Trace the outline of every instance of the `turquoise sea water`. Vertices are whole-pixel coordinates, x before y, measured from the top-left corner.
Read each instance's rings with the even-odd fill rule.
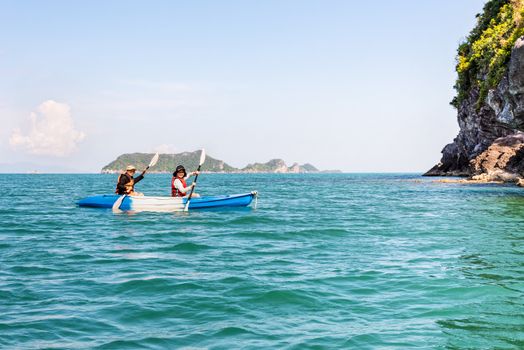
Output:
[[[524,189],[509,186],[444,184],[414,175],[368,174],[302,175],[243,175],[203,174],[199,180],[199,192],[208,195],[260,191],[258,208],[200,211],[174,214],[162,213],[113,214],[110,210],[75,207],[75,201],[87,195],[112,193],[116,175],[0,175],[0,338],[0,348],[13,349],[61,348],[134,349],[320,349],[343,348],[366,349],[524,349]],[[150,195],[168,195],[169,175],[148,175],[136,188]]]

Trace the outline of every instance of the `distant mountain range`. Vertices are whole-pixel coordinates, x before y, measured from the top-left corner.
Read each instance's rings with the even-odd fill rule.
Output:
[[[206,155],[206,159],[201,171],[208,172],[235,173],[315,173],[322,172],[312,165],[307,163],[302,165],[295,163],[289,167],[282,159],[274,159],[264,163],[256,163],[250,164],[241,169],[233,167],[221,160]],[[194,171],[198,166],[200,155],[200,151],[194,151],[175,154],[160,154],[157,164],[149,171],[159,173],[172,173],[178,164],[183,164],[187,171]],[[117,159],[102,168],[101,173],[115,173],[123,171],[127,165],[134,165],[139,172],[146,167],[149,163],[154,154],[150,153],[130,153],[120,155]],[[339,171],[326,171],[329,172],[341,172]]]

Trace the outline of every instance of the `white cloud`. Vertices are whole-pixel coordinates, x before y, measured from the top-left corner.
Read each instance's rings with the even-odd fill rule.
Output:
[[[172,154],[177,152],[176,148],[171,144],[162,144],[153,148],[153,152],[157,152],[161,154]]]
[[[31,113],[30,117],[31,127],[26,135],[18,128],[14,130],[10,137],[9,142],[12,147],[21,149],[31,154],[57,156],[57,157],[66,156],[76,150],[77,144],[85,138],[85,134],[75,129],[73,123],[69,106],[52,100],[44,101],[38,108],[36,112]]]

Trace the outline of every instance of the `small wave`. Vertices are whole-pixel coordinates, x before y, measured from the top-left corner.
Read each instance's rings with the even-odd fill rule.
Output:
[[[168,338],[150,337],[144,337],[146,338],[132,339],[121,339],[113,340],[101,345],[94,348],[96,349],[152,349],[172,349],[177,347],[173,340]]]
[[[235,276],[227,276],[229,277],[225,277],[216,281],[216,283],[226,284],[231,285],[235,284],[239,284],[246,281],[245,280],[245,279]]]
[[[304,291],[298,290],[271,290],[273,291],[266,292],[259,295],[250,299],[250,302],[255,303],[264,304],[279,305],[283,306],[287,305],[292,306],[290,305],[300,306],[313,307],[319,304],[319,301],[312,297],[307,295]]]
[[[297,231],[287,232],[295,235],[308,236],[312,235],[316,236],[323,237],[335,236],[335,237],[339,236],[343,236],[347,235],[349,231],[345,229],[329,228],[316,228],[312,229],[305,229]]]
[[[253,225],[257,224],[264,225],[270,224],[273,225],[286,222],[286,220],[277,217],[265,216],[258,216],[252,215],[254,216],[243,216],[228,220],[227,223],[229,225]]]
[[[17,266],[13,266],[10,270],[15,273],[20,274],[35,275],[46,274],[56,272],[59,270],[43,266],[35,265],[18,265]]]
[[[237,336],[245,334],[252,334],[254,333],[250,331],[245,328],[241,327],[230,326],[221,329],[213,334],[214,337],[224,337]]]
[[[151,293],[163,293],[171,289],[175,283],[171,279],[161,278],[150,278],[146,279],[135,279],[120,283],[116,287],[115,292],[119,294],[145,294],[149,295]]]
[[[166,249],[177,251],[186,252],[194,252],[203,250],[212,249],[212,247],[204,244],[200,244],[191,242],[183,242],[171,247]]]
[[[83,253],[85,254],[78,254],[68,255],[67,258],[69,260],[76,260],[89,261],[89,262],[94,258],[92,255]]]

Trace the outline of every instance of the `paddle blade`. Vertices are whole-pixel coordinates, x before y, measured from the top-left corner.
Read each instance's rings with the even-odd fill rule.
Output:
[[[199,165],[201,166],[204,163],[206,155],[205,153],[205,149],[202,149],[201,152]]]
[[[112,207],[112,212],[115,213],[122,213],[122,210],[120,210],[120,207],[123,201],[126,196],[127,195],[122,195],[122,196],[118,198],[115,202]]]
[[[156,153],[151,160],[148,166],[148,167],[152,167],[152,166],[156,165],[157,162],[159,158],[159,153]]]

